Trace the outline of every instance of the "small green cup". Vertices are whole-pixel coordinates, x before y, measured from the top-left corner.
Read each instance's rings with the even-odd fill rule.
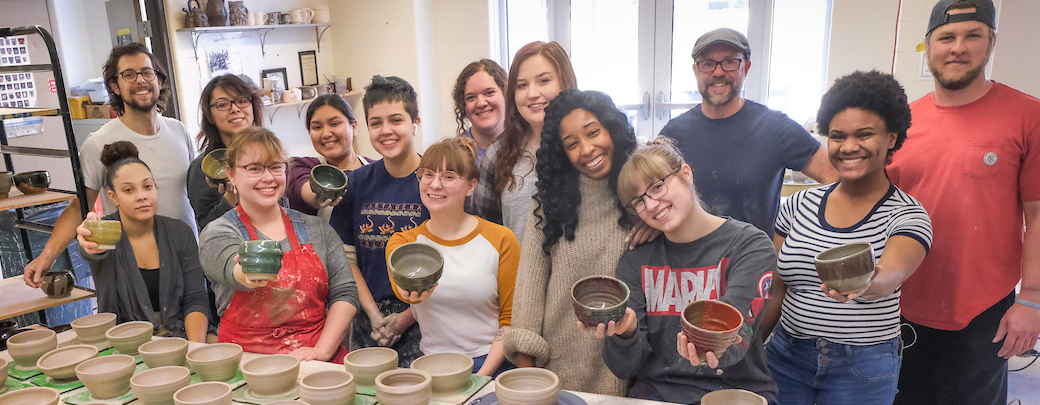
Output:
[[[309,182],[312,191],[317,197],[319,201],[331,200],[335,200],[344,194],[347,183],[347,177],[345,173],[337,167],[326,164],[320,164],[315,166],[311,170],[311,176]]]
[[[99,244],[98,249],[107,250],[113,250],[121,237],[122,232],[120,220],[85,220],[84,227],[91,231],[91,235],[86,237],[87,240]]]
[[[279,241],[271,240],[258,240],[254,241],[245,241],[240,245],[239,252],[239,262],[243,272],[248,279],[253,281],[264,280],[276,280],[282,265],[283,250]]]

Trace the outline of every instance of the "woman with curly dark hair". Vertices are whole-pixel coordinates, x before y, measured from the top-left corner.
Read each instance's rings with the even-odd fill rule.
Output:
[[[618,172],[636,146],[634,132],[626,117],[605,93],[572,89],[562,91],[546,109],[536,167],[538,178],[534,212],[530,214],[527,223],[527,236],[523,241],[515,291],[512,328],[505,341],[506,356],[520,366],[540,366],[559,374],[564,389],[622,396],[625,384],[608,371],[601,355],[602,341],[575,328],[569,288],[579,279],[594,275],[613,275],[624,249],[628,215],[616,196]]]
[[[838,79],[822,99],[817,118],[822,133],[827,135],[828,156],[841,177],[836,183],[794,194],[781,207],[775,225],[774,245],[778,253],[778,267],[772,278],[772,299],[763,310],[761,332],[764,337],[780,322],[767,347],[768,365],[779,388],[777,402],[785,404],[892,404],[896,391],[901,358],[899,286],[914,273],[928,251],[932,235],[929,215],[918,201],[890,183],[884,167],[906,138],[911,119],[906,94],[892,75],[873,72],[856,72]],[[878,263],[872,279],[864,290],[842,294],[824,285],[815,270],[814,256],[827,249],[855,242],[870,242]]]
[[[481,165],[487,149],[504,132],[505,100],[503,93],[507,82],[507,72],[497,63],[487,58],[469,63],[460,73],[453,89],[455,119],[458,126],[458,135],[472,139],[477,146],[477,165]]]

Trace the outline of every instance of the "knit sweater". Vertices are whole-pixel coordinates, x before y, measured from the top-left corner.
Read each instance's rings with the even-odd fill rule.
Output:
[[[624,382],[613,375],[606,366],[602,357],[602,341],[577,329],[570,291],[573,284],[581,278],[596,275],[613,276],[624,249],[624,241],[627,231],[616,223],[620,214],[615,205],[616,196],[609,187],[607,180],[593,180],[581,175],[580,184],[581,200],[578,211],[578,224],[573,242],[562,238],[552,247],[550,256],[543,255],[541,247],[545,238],[537,218],[533,214],[529,216],[523,241],[513,304],[512,328],[504,343],[507,358],[515,363],[517,352],[535,357],[537,365],[555,372],[560,378],[563,389],[619,396],[624,394]]]

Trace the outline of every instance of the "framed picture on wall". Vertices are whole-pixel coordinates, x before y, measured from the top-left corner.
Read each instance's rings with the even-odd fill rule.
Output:
[[[309,51],[305,51],[299,52],[299,60],[301,72],[302,85],[318,85],[318,74],[316,62],[316,53],[313,49]]]
[[[282,84],[285,89],[289,88],[287,81],[287,72],[286,68],[276,68],[274,69],[266,69],[262,71],[261,75],[261,79],[274,78],[279,78],[276,80],[280,80]]]

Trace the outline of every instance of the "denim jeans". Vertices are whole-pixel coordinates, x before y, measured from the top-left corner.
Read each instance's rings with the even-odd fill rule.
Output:
[[[768,366],[778,386],[777,402],[782,405],[795,404],[855,404],[859,405],[878,404],[892,405],[897,389],[898,376],[901,363],[901,340],[897,337],[883,343],[866,346],[857,346],[834,343],[823,339],[797,339],[790,336],[784,329],[782,325],[778,325],[774,335],[767,345]]]

